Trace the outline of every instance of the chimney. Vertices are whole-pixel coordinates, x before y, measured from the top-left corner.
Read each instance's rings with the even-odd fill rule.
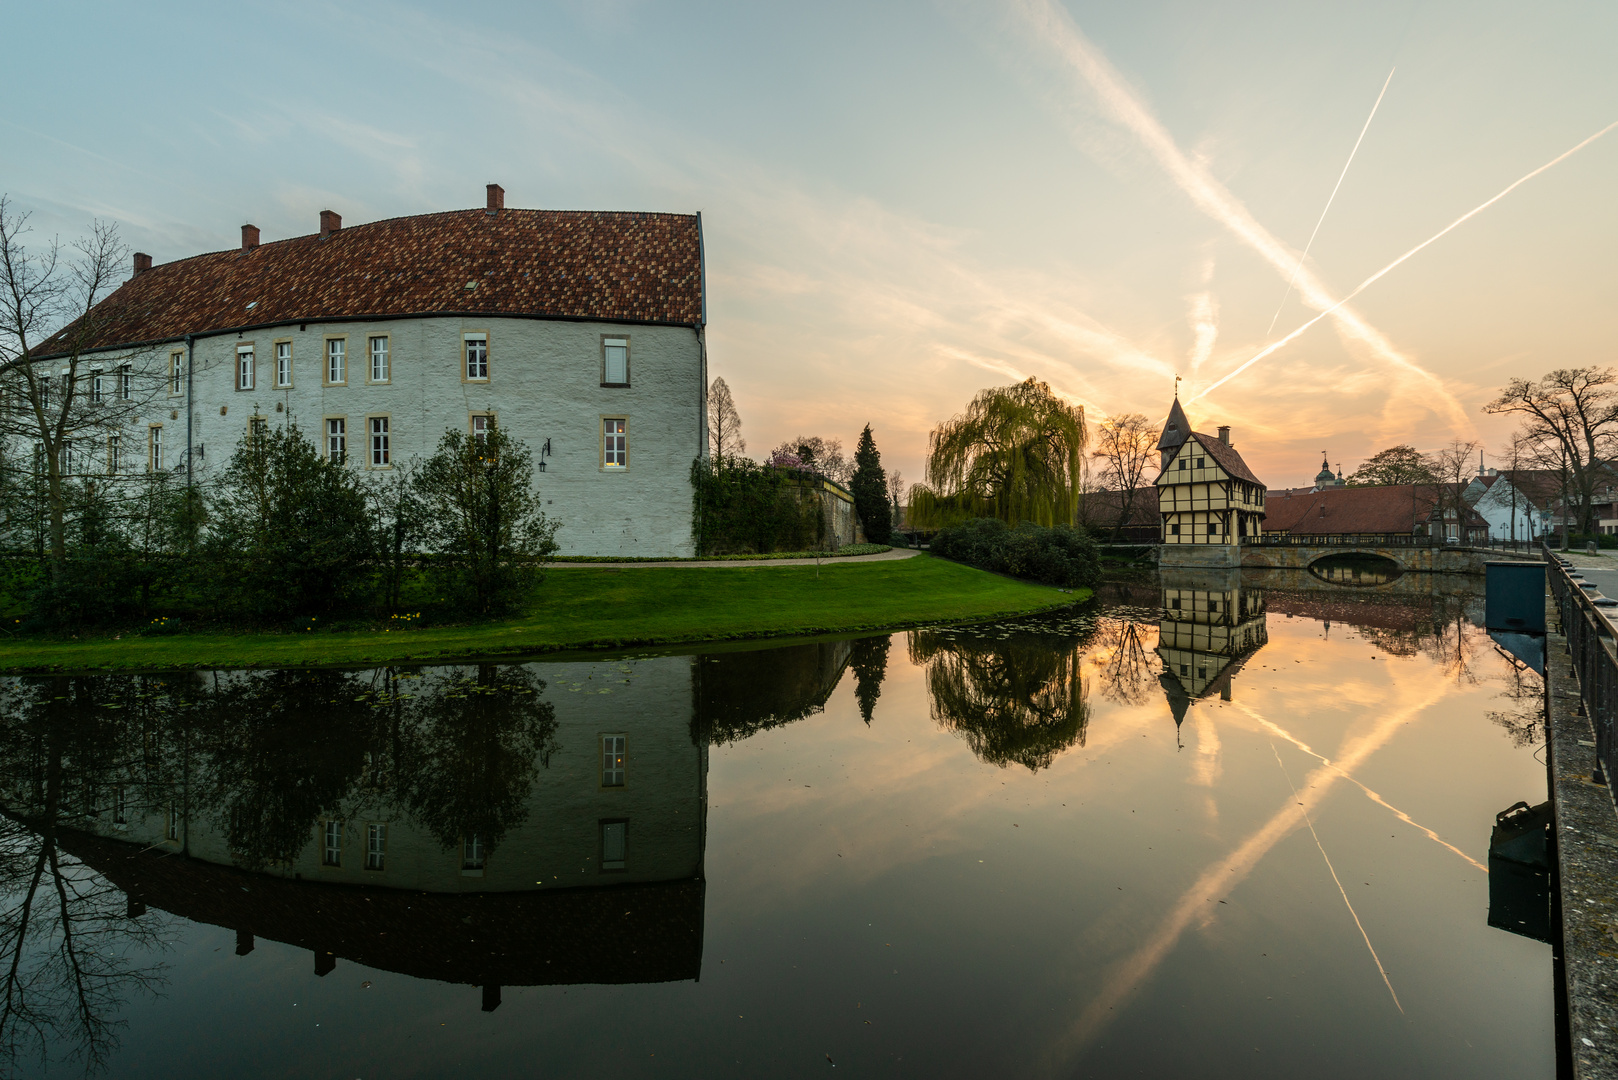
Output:
[[[147,253],[136,252],[133,256],[133,275],[137,276],[151,269],[152,265],[152,257]]]
[[[257,226],[250,224],[244,224],[241,229],[242,237],[242,251],[246,252],[254,249],[260,245],[260,231]]]
[[[504,208],[504,190],[500,185],[491,183],[486,186],[486,212],[492,215]]]
[[[320,214],[320,237],[325,238],[339,231],[341,227],[341,216],[335,212],[328,210],[323,210]]]
[[[1219,441],[1229,446],[1231,442],[1230,436],[1231,430],[1230,425],[1218,426],[1217,433]]]

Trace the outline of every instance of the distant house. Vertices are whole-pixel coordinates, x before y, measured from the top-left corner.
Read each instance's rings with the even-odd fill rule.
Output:
[[[1272,493],[1267,502],[1266,535],[1304,536],[1337,542],[1386,543],[1409,543],[1412,538],[1441,536],[1463,543],[1485,542],[1489,535],[1489,523],[1469,506],[1458,517],[1454,498],[1440,499],[1441,485],[1405,485],[1327,487],[1316,490],[1294,489]]]
[[[1216,437],[1192,431],[1188,419],[1176,397],[1158,443],[1161,460],[1159,475],[1156,480],[1164,557],[1177,562],[1181,557],[1205,562],[1216,553],[1174,550],[1187,547],[1228,549],[1221,553],[1231,566],[1239,562],[1236,545],[1256,539],[1263,531],[1266,512],[1264,486],[1233,447],[1229,426],[1220,426]]]
[[[1472,480],[1462,496],[1488,523],[1491,537],[1495,539],[1535,540],[1553,528],[1551,510],[1556,501],[1559,487],[1553,474],[1523,470],[1503,472],[1488,468]],[[1604,517],[1614,517],[1609,506]]]
[[[1086,492],[1080,498],[1078,521],[1100,539],[1128,543],[1155,544],[1160,541],[1161,527],[1158,492],[1155,487],[1141,487],[1129,492],[1106,489]]]

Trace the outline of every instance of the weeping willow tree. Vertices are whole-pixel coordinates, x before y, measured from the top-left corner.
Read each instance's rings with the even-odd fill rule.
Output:
[[[980,390],[965,412],[938,426],[930,435],[925,483],[911,488],[910,524],[919,529],[938,529],[972,518],[993,517],[1011,524],[1029,522],[1047,526],[1072,523],[1079,500],[1087,434],[1083,408],[1061,402],[1047,384],[1031,378],[1017,385]]]

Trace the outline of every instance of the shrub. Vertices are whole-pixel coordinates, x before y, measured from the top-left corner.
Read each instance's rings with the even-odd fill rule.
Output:
[[[1088,587],[1100,579],[1099,559],[1093,542],[1079,530],[1067,525],[1047,527],[1025,523],[1012,527],[997,519],[979,518],[939,532],[930,544],[933,553],[980,568],[1063,587]]]
[[[822,542],[821,502],[813,485],[819,484],[814,475],[794,468],[758,464],[746,458],[698,459],[693,462],[691,474],[694,502],[693,533],[697,554],[766,553],[778,550],[812,550]]]

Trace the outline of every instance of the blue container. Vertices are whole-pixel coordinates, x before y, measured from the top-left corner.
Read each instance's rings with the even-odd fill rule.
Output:
[[[1493,561],[1486,564],[1486,589],[1485,622],[1487,628],[1543,634],[1546,628],[1545,615],[1546,593],[1545,564],[1532,562]]]

